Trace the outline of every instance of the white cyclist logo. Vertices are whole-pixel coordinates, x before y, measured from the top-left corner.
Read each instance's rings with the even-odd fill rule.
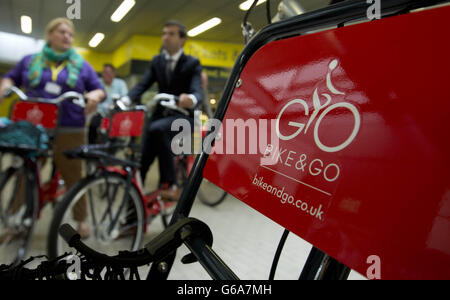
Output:
[[[324,104],[321,103],[320,97],[318,92],[318,88],[316,88],[313,95],[313,103],[314,109],[310,115],[309,107],[306,101],[302,99],[296,99],[292,100],[285,105],[280,112],[277,118],[276,127],[276,132],[279,138],[286,141],[294,138],[303,132],[305,135],[314,121],[318,118],[314,126],[314,140],[317,146],[322,150],[326,152],[337,152],[347,147],[356,137],[359,131],[361,123],[361,118],[356,106],[346,102],[341,102],[330,105],[332,97],[327,93],[323,93],[322,95],[326,100]],[[331,112],[337,109],[345,109],[351,112],[354,119],[354,126],[349,136],[340,144],[336,146],[325,145],[319,138],[320,125],[323,119]],[[280,121],[282,116],[289,107],[300,103],[304,109],[305,116],[310,116],[306,125],[304,123],[289,121],[288,126],[298,129],[293,134],[287,135],[282,134],[280,130]],[[326,85],[331,94],[338,95],[344,95],[346,94],[335,88],[331,80],[331,73],[338,65],[338,60],[336,59],[329,64],[329,69],[326,78]]]
[[[121,122],[120,125],[119,131],[121,135],[127,135],[129,134],[133,124],[129,117],[125,117],[127,118]]]
[[[39,108],[38,106],[34,106],[33,109],[27,111],[26,118],[26,120],[33,124],[40,124],[42,120],[43,114],[43,113]]]

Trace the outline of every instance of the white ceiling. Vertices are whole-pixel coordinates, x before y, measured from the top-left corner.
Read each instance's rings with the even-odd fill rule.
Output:
[[[113,23],[109,18],[123,0],[80,0],[81,8],[81,20],[73,20],[77,31],[75,44],[82,47],[86,47],[91,37],[97,32],[105,32],[106,38],[97,49],[100,51],[111,52],[128,39],[132,34],[160,35],[162,24],[169,19],[176,19],[185,24],[188,28],[192,28],[213,17],[220,17],[223,21],[219,26],[195,38],[197,39],[227,42],[242,43],[241,23],[245,13],[237,8],[243,0],[136,0],[136,5],[126,17],[119,23]],[[25,14],[31,16],[33,20],[33,32],[30,36],[43,39],[45,25],[55,17],[65,16],[68,8],[67,0],[0,0],[0,31],[18,34],[22,34],[20,28],[20,16]],[[248,20],[258,29],[266,25],[265,5],[259,5]],[[328,5],[331,0],[297,0],[306,11],[313,10]],[[271,11],[273,16],[280,1],[271,0]]]

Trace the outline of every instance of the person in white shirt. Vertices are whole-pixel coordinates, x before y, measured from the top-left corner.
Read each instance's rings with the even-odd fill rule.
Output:
[[[105,100],[97,106],[97,113],[92,118],[90,122],[89,128],[88,139],[89,144],[95,144],[102,141],[98,141],[98,130],[100,126],[102,118],[108,116],[109,111],[110,107],[114,104],[114,99],[118,99],[128,94],[128,89],[126,84],[124,80],[116,78],[116,72],[115,67],[111,64],[104,64],[102,72],[102,77],[100,81],[103,86],[107,96]]]

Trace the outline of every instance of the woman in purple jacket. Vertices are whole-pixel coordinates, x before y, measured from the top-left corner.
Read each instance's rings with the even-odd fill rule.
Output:
[[[60,112],[60,125],[54,147],[54,161],[68,188],[82,178],[82,162],[78,160],[70,160],[64,156],[63,151],[67,149],[73,149],[85,143],[85,116],[96,111],[97,105],[106,97],[103,88],[94,70],[72,47],[74,31],[74,24],[67,18],[57,18],[48,24],[46,30],[46,43],[41,52],[24,57],[14,68],[5,75],[0,84],[0,104],[6,90],[12,86],[18,86],[23,88],[29,97],[49,98],[55,98],[68,91],[74,91],[85,95],[86,101],[86,106],[84,110],[75,104],[69,101],[62,102]],[[75,206],[73,212],[75,218],[79,223],[79,232],[84,238],[89,235],[89,228],[85,221],[87,217],[87,207],[85,199]]]

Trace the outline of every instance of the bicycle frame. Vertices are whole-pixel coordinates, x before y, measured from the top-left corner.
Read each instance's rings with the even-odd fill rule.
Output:
[[[27,121],[36,126],[39,125],[43,126],[52,138],[55,138],[55,129],[57,128],[59,112],[59,104],[48,103],[47,101],[25,101],[19,100],[12,103],[10,114],[11,118],[14,122],[21,121]],[[33,165],[34,176],[39,192],[39,199],[38,214],[37,216],[39,219],[41,210],[45,204],[53,202],[58,196],[58,190],[61,177],[59,172],[53,167],[50,180],[47,185],[43,185],[41,178],[41,171],[40,162],[37,160],[26,159],[29,164]]]
[[[27,121],[36,126],[40,125],[44,128],[52,139],[56,139],[56,129],[60,120],[59,115],[60,103],[67,99],[72,99],[73,103],[81,107],[85,106],[82,95],[75,92],[67,92],[54,99],[28,98],[18,87],[11,87],[8,93],[17,95],[20,98],[12,103],[10,110],[10,117],[14,122],[21,121]],[[34,159],[23,157],[26,165],[30,164],[35,173],[34,177],[39,189],[39,194],[38,219],[42,208],[46,203],[52,202],[59,196],[58,191],[59,183],[61,178],[60,173],[56,170],[54,164],[51,174],[51,178],[47,185],[42,185],[41,178],[39,161]],[[44,158],[48,155],[41,155],[40,158]]]
[[[25,254],[30,245],[36,221],[40,218],[43,207],[48,203],[54,202],[58,195],[60,176],[54,165],[50,180],[47,184],[43,185],[41,176],[42,166],[42,159],[46,159],[48,156],[47,150],[31,149],[19,145],[17,146],[9,145],[2,148],[2,153],[12,153],[20,162],[13,163],[5,172],[5,179],[18,174],[16,185],[16,192],[18,186],[25,189],[25,200],[27,210],[25,216],[29,217],[30,226],[27,232],[23,246],[17,254],[16,260]],[[12,121],[27,121],[36,126],[41,124],[48,131],[53,133],[57,125],[58,113],[59,108],[58,104],[45,101],[20,101],[13,103],[10,113]],[[16,88],[12,90],[25,100],[28,99]],[[14,201],[21,201],[13,197]],[[37,141],[40,142],[40,135]]]
[[[260,49],[271,42],[303,34],[315,30],[319,30],[331,27],[342,27],[344,23],[363,20],[367,18],[368,5],[366,1],[347,1],[329,7],[301,15],[285,21],[271,25],[263,29],[259,34],[254,37],[239,56],[223,93],[214,119],[223,121],[236,86],[240,86],[239,79],[245,66],[252,56]],[[348,276],[350,269],[335,259],[313,247],[300,279],[344,279]],[[203,178],[203,173],[209,157],[208,152],[204,150],[197,158],[188,182],[188,186],[183,191],[170,224],[172,225],[189,216],[196,195]],[[202,265],[214,279],[235,279],[236,277],[223,261],[208,247],[193,244],[191,249]],[[381,8],[381,17],[387,17],[407,13],[412,10],[442,3],[449,1],[396,0],[383,1]],[[147,279],[167,279],[175,258],[175,251],[162,260],[155,262],[148,274]]]
[[[101,173],[97,176],[102,177],[102,172],[106,172],[105,175],[109,173],[116,173],[121,175],[128,180],[128,184],[132,185],[137,191],[142,202],[144,209],[144,215],[145,223],[144,232],[147,232],[147,226],[151,217],[154,218],[163,210],[162,206],[164,205],[163,201],[158,201],[158,196],[161,190],[157,190],[152,193],[148,194],[144,194],[143,186],[141,180],[139,170],[129,167],[122,168],[110,166],[105,166],[99,165],[97,171]],[[192,156],[186,157],[187,163],[187,174],[189,174],[193,164]]]
[[[113,138],[128,137],[135,138],[143,135],[143,129],[146,128],[146,120],[145,116],[146,108],[145,106],[137,106],[128,110],[112,111],[110,115],[102,120],[101,128],[105,130],[109,138]],[[107,172],[120,174],[137,190],[142,202],[144,209],[144,215],[145,223],[144,232],[147,232],[147,226],[151,217],[155,217],[163,210],[162,206],[165,205],[160,201],[158,201],[159,190],[147,195],[144,193],[143,186],[138,169],[135,167],[130,167],[120,168],[101,164],[97,166],[99,172],[105,171]],[[188,171],[192,168],[193,162],[192,157],[188,162]],[[132,151],[131,160],[134,161],[136,157],[134,151]],[[133,146],[133,141],[131,140],[126,146]]]
[[[99,166],[99,170],[100,172],[104,171],[108,172],[104,174],[111,173],[116,173],[121,175],[127,179],[129,184],[133,186],[138,192],[140,198],[142,202],[144,209],[144,217],[145,223],[144,232],[147,232],[147,227],[149,218],[152,214],[153,211],[157,213],[161,210],[157,208],[153,208],[153,205],[158,205],[158,203],[154,203],[151,207],[152,202],[144,193],[140,178],[139,172],[128,167],[124,169],[116,167],[108,166],[105,167]],[[99,177],[102,177],[102,173],[100,173]]]

